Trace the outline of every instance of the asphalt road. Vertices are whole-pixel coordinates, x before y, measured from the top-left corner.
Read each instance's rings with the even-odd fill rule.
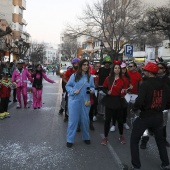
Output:
[[[0,170],[117,170],[126,169],[126,165],[130,167],[131,163],[129,141],[131,130],[125,130],[124,133],[127,143],[124,145],[120,144],[118,140],[119,137],[118,130],[109,134],[109,142],[107,146],[101,146],[101,141],[103,133],[103,125],[104,121],[102,116],[98,116],[98,120],[94,122],[95,130],[94,132],[90,131],[91,137],[91,145],[86,145],[81,139],[81,132],[77,133],[74,146],[71,149],[66,147],[66,139],[67,123],[63,123],[63,115],[58,115],[61,99],[61,79],[57,76],[50,73],[48,77],[56,81],[55,85],[44,81],[43,98],[43,108],[36,110],[32,108],[18,110],[15,103],[10,103],[9,110],[11,117],[0,121]],[[142,165],[142,170],[158,170],[161,163],[155,141],[153,137],[150,139],[147,150],[140,150],[140,154]],[[168,124],[168,132],[170,132],[170,127]],[[168,133],[168,139],[170,142],[170,136]],[[170,151],[168,148],[168,152],[170,156]]]

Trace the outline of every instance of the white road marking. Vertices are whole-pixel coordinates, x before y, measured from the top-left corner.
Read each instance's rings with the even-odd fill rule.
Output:
[[[120,169],[121,170],[125,169],[125,168],[122,162],[113,148],[110,144],[111,143],[107,142],[107,145],[106,145],[114,159],[116,164],[117,164]],[[104,138],[104,135],[102,134],[99,135],[103,138]]]

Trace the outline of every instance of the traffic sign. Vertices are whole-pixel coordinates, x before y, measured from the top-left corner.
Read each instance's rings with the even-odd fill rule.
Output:
[[[126,45],[125,48],[125,56],[129,57],[133,57],[133,45]]]

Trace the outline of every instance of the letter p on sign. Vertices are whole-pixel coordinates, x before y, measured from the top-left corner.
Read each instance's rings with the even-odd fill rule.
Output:
[[[132,57],[133,57],[133,45],[126,45],[125,48],[125,56]]]

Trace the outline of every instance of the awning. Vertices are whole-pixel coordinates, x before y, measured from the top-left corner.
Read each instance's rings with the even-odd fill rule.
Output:
[[[170,60],[170,56],[162,56],[163,60]]]
[[[146,57],[147,55],[145,51],[141,51],[137,52],[133,52],[133,57],[137,58],[137,57],[141,58],[142,57]]]

